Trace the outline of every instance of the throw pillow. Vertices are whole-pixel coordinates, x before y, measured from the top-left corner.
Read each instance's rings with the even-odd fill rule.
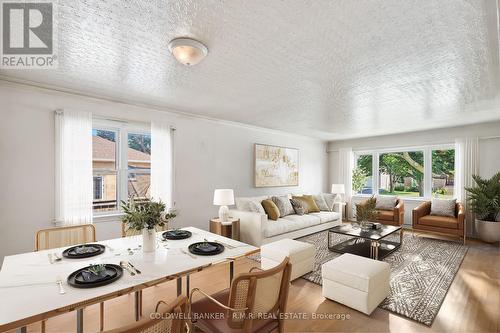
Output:
[[[334,200],[336,195],[329,193],[323,193],[323,197],[328,207],[328,208],[329,211],[333,211],[334,207]]]
[[[431,204],[431,211],[430,215],[447,216],[451,217],[455,217],[455,213],[456,199],[439,199],[433,198]]]
[[[289,198],[285,195],[286,196],[274,196],[270,199],[275,203],[279,210],[280,214],[281,217],[290,215],[295,214],[294,208],[293,208]]]
[[[253,212],[257,212],[261,214],[265,214],[265,212],[261,204],[261,201],[270,198],[267,196],[261,196],[259,197],[236,197],[235,200],[237,210]]]
[[[376,198],[376,204],[375,209],[380,210],[393,210],[396,205],[397,198],[398,197],[394,196],[377,195]]]
[[[290,199],[291,204],[294,209],[295,213],[298,215],[303,215],[307,213],[307,209],[302,201],[298,200],[291,198],[293,199]]]
[[[308,208],[308,213],[320,212],[320,210],[315,201],[313,195],[303,195],[302,198],[306,201]]]
[[[278,208],[274,202],[270,199],[266,199],[268,200],[263,200],[262,203],[261,203],[265,211],[265,212],[270,220],[274,220],[276,221],[280,216],[280,212]]]
[[[313,196],[315,202],[320,210],[321,211],[330,211],[330,210],[322,194],[318,194]]]

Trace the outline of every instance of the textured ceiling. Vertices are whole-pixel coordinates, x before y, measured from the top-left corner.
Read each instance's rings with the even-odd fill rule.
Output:
[[[462,124],[500,118],[500,103],[498,97],[498,27],[496,20],[498,10],[495,0],[337,0],[322,1],[274,0],[95,1],[59,1],[59,69],[53,71],[1,70],[3,78],[29,81],[98,96],[159,107],[171,108],[190,113],[329,139],[339,139]],[[166,47],[171,39],[184,36],[193,37],[208,45],[210,55],[195,67],[186,67],[176,62]]]

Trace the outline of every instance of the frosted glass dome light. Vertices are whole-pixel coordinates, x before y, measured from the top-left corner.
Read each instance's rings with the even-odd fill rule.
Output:
[[[170,51],[179,62],[187,66],[197,65],[208,53],[208,49],[205,45],[198,41],[190,38],[178,38],[171,40],[168,46]]]

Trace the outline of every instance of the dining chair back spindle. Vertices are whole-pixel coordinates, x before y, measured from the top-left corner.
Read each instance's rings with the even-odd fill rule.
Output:
[[[94,225],[89,224],[60,227],[39,230],[36,235],[35,246],[35,250],[38,251],[61,247],[87,243],[96,241],[96,234]]]

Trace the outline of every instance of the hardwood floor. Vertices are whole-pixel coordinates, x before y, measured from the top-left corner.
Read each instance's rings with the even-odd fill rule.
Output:
[[[489,245],[476,241],[468,241],[470,248],[431,328],[378,308],[368,316],[322,297],[320,286],[299,278],[292,283],[289,296],[288,312],[306,315],[310,320],[292,319],[286,322],[286,332],[492,332],[500,332],[500,244]],[[133,322],[133,295],[127,295],[105,303],[105,329],[114,328]],[[191,276],[191,287],[198,287],[207,292],[212,293],[227,287],[229,283],[228,265],[220,265],[195,274]],[[144,290],[144,315],[152,312],[157,300],[170,300],[176,297],[176,286],[174,281]],[[75,332],[76,313],[69,313],[46,321],[46,332]],[[99,305],[84,309],[84,332],[97,332],[99,328]],[[246,271],[257,264],[249,259],[238,260],[235,266],[236,272]],[[334,314],[345,315],[349,319],[311,319],[313,314]],[[40,332],[40,324],[28,326],[28,332]]]

